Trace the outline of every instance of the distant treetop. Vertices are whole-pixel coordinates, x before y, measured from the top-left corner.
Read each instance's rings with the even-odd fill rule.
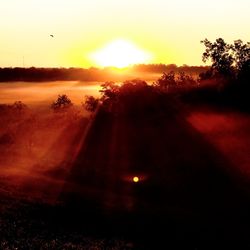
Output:
[[[215,42],[212,42],[207,39],[201,41],[205,46],[205,51],[202,56],[203,61],[206,62],[210,59],[212,63],[211,70],[211,76],[216,76],[220,75],[224,77],[231,78],[239,79],[240,80],[244,80],[249,79],[250,75],[250,44],[248,41],[245,45],[242,40],[235,40],[233,44],[227,44],[222,38],[218,38]]]

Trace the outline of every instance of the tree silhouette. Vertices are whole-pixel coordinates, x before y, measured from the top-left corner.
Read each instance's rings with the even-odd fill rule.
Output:
[[[233,52],[233,56],[234,58],[237,75],[237,77],[241,82],[250,78],[250,43],[248,42],[247,44],[243,44],[242,40],[236,40],[235,42],[234,40],[234,45],[231,46],[231,48]]]
[[[83,104],[82,102],[83,107],[88,111],[90,112],[94,112],[97,108],[98,107],[99,99],[96,98],[92,96],[85,96],[85,100]]]
[[[156,86],[149,84],[143,80],[137,79],[127,80],[120,84],[116,84],[112,82],[109,82],[102,85],[103,89],[101,91],[102,95],[101,100],[101,107],[110,114],[126,116],[133,117],[133,119],[138,119],[141,117],[147,117],[148,114],[153,115],[151,114],[157,113],[164,107],[163,103],[165,103],[164,92]]]
[[[190,75],[185,73],[184,71],[180,71],[177,75],[176,84],[179,85],[183,86],[186,85],[193,85],[197,84],[197,83],[194,78]]]
[[[102,95],[102,96],[101,100],[104,101],[108,99],[112,99],[113,101],[114,97],[115,99],[119,90],[119,86],[115,83],[111,81],[108,81],[101,85],[102,90],[101,88],[100,92]]]
[[[15,102],[14,103],[14,104],[10,106],[13,110],[14,112],[19,113],[20,113],[20,114],[25,112],[26,111],[28,107],[21,101],[17,101]]]
[[[232,46],[226,43],[222,38],[218,38],[214,43],[210,42],[207,38],[201,41],[205,46],[205,51],[202,56],[202,58],[203,62],[207,62],[210,59],[212,62],[212,66],[211,68],[213,75],[220,75],[224,77],[231,77],[233,74],[233,68],[234,60],[231,49],[232,49]]]
[[[198,83],[197,82],[191,75],[187,74],[183,71],[179,71],[178,73],[173,72],[175,71],[171,71],[168,73],[164,72],[163,74],[153,85],[155,88],[163,92],[167,92],[171,90],[177,89],[178,87],[194,85]]]
[[[168,87],[176,86],[175,72],[174,71],[170,71],[169,73],[164,72],[163,74],[157,81],[154,85],[154,86],[159,88],[159,89],[163,91],[166,91],[170,88]]]
[[[222,38],[218,38],[214,43],[210,42],[207,38],[200,42],[206,46],[205,51],[203,54],[202,58],[204,62],[208,61],[209,59],[212,61],[212,65],[211,70],[204,74],[200,75],[202,78],[215,76],[220,75],[224,77],[229,77],[240,80],[240,81],[244,80],[249,79],[250,75],[250,42],[244,44],[242,40],[235,40],[233,44],[227,44]]]
[[[69,108],[73,106],[73,104],[69,97],[67,95],[63,94],[64,95],[58,95],[58,96],[57,100],[52,103],[51,106],[52,109],[57,112],[58,111],[65,111],[69,109]]]
[[[247,44],[243,44],[243,41],[241,40],[236,40],[235,42],[234,40],[234,45],[232,46],[231,47],[233,51],[234,61],[235,59],[235,65],[236,67],[239,71],[243,69],[246,63],[247,64],[248,64],[250,60],[250,43],[248,42]]]

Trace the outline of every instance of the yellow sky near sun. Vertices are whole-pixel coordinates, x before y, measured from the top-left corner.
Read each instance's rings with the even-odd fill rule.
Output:
[[[12,0],[4,1],[0,2],[0,67],[10,66],[63,67],[84,67],[97,66],[96,62],[91,59],[90,54],[99,50],[106,44],[118,39],[128,40],[141,50],[152,54],[151,63],[170,63],[196,65],[202,65],[201,54],[203,50],[200,40],[206,38],[213,40],[218,37],[222,37],[229,42],[239,38],[246,42],[250,40],[249,26],[250,22],[250,0],[189,0],[97,0]],[[49,36],[54,33],[54,38]]]

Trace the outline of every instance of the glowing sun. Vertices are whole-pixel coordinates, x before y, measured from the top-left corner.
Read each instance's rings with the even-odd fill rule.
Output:
[[[115,40],[107,44],[107,45],[91,54],[90,56],[93,61],[99,66],[105,67],[109,66],[113,66],[119,68],[127,67],[128,66],[134,64],[143,63],[147,63],[151,58],[150,54],[146,52],[139,48],[131,42],[126,40],[120,39],[119,40]]]

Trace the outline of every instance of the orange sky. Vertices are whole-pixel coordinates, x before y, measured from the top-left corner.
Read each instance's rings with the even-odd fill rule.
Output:
[[[174,0],[170,1],[166,0],[80,0],[2,0],[0,4],[1,15],[0,30],[0,67],[10,66],[63,67],[81,67],[100,66],[91,55],[105,46],[118,39],[127,41],[138,49],[150,55],[146,61],[148,63],[170,63],[196,65],[202,65],[201,56],[203,48],[199,41],[207,37],[210,41],[222,36],[229,43],[240,38],[245,42],[250,41],[249,27],[250,23],[250,0],[244,0]],[[49,35],[54,34],[54,39]]]

